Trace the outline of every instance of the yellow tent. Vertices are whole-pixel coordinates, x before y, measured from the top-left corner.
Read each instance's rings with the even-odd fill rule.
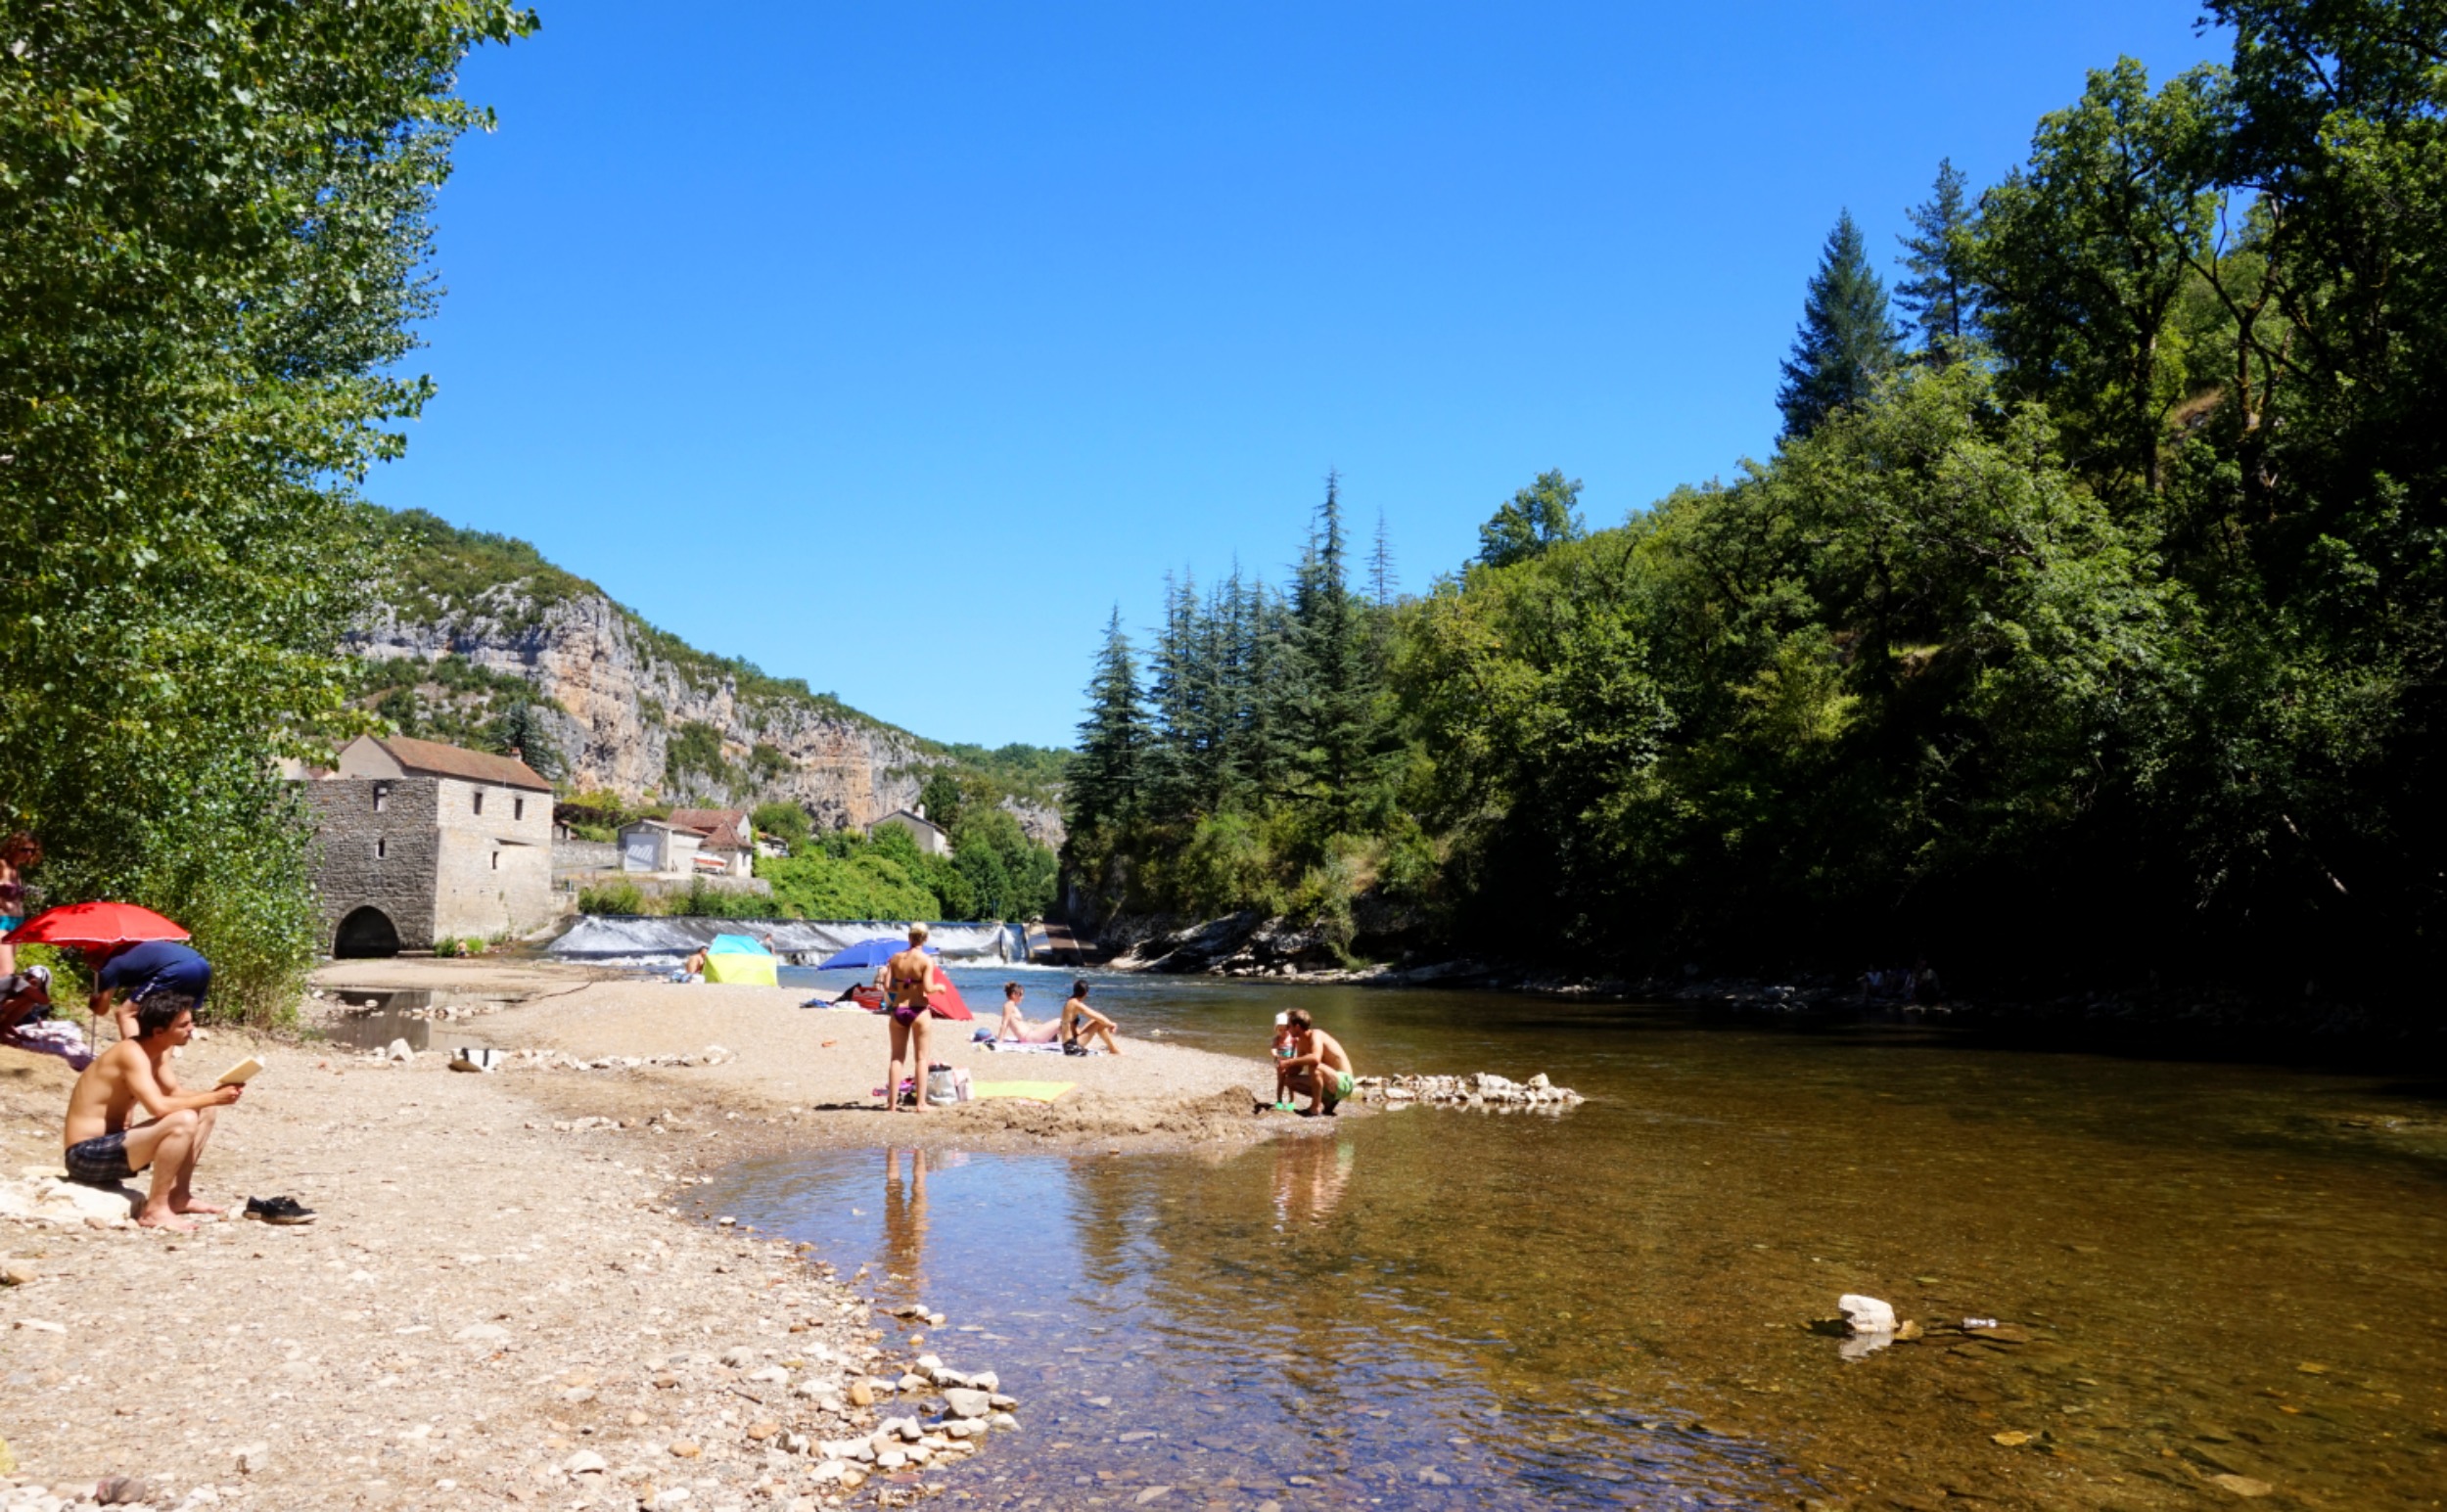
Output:
[[[777,962],[775,957],[757,940],[741,935],[719,935],[707,948],[707,962],[704,975],[708,984],[777,985]]]

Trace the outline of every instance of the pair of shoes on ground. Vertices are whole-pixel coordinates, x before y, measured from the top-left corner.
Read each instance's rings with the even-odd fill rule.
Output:
[[[270,1224],[287,1225],[306,1224],[315,1221],[317,1214],[289,1196],[277,1196],[266,1199],[250,1198],[246,1204],[245,1216]]]

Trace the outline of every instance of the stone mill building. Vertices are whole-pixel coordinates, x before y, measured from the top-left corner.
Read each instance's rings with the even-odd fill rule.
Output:
[[[527,935],[552,922],[559,912],[552,889],[553,788],[522,760],[423,740],[364,736],[345,747],[329,772],[302,772],[301,791],[316,821],[318,841],[317,882],[322,900],[326,949],[339,956],[383,955],[430,947],[439,939],[496,939]]]

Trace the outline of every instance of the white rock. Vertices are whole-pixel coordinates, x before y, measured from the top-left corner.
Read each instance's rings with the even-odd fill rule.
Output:
[[[1020,1425],[1016,1417],[1010,1411],[997,1411],[988,1420],[991,1427],[997,1431],[1016,1431]]]
[[[240,1447],[235,1453],[235,1463],[237,1472],[242,1475],[253,1475],[261,1473],[269,1463],[268,1444],[263,1443],[255,1443]]]
[[[1000,1413],[1014,1411],[1019,1404],[1016,1398],[995,1392],[990,1396],[990,1406]]]
[[[944,1363],[939,1356],[930,1353],[918,1357],[914,1363],[913,1369],[920,1373],[930,1374],[941,1371],[945,1368]]]
[[[907,1455],[902,1449],[895,1448],[877,1454],[876,1463],[878,1469],[889,1472],[902,1468],[910,1462]]]
[[[750,1372],[744,1379],[751,1383],[777,1384],[787,1382],[789,1378],[788,1371],[779,1365],[765,1367]]]
[[[1838,1309],[1843,1314],[1852,1333],[1857,1335],[1885,1333],[1890,1334],[1896,1329],[1896,1319],[1892,1306],[1882,1300],[1856,1294],[1847,1294],[1839,1298]]]
[[[962,1388],[946,1388],[943,1393],[948,1411],[957,1418],[974,1419],[987,1416],[991,1409],[991,1397],[985,1392]]]
[[[600,1474],[608,1471],[608,1463],[602,1455],[590,1450],[580,1450],[572,1456],[562,1468],[572,1476],[593,1473]]]
[[[743,1347],[735,1347],[723,1352],[719,1357],[720,1364],[737,1368],[753,1364],[757,1357],[756,1351]]]
[[[393,1038],[385,1052],[385,1058],[389,1061],[396,1063],[410,1063],[414,1061],[416,1052],[411,1048],[406,1038]]]
[[[932,1384],[928,1378],[914,1373],[904,1373],[892,1385],[896,1391],[905,1393],[921,1391]]]
[[[993,1393],[999,1390],[998,1374],[990,1370],[974,1373],[967,1384],[978,1390]]]
[[[489,1323],[469,1324],[452,1335],[455,1342],[497,1343],[506,1342],[510,1337],[509,1330],[499,1324]]]

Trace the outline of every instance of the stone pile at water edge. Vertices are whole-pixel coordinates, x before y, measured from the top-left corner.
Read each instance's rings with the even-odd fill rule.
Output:
[[[1543,1072],[1520,1083],[1496,1074],[1480,1073],[1468,1076],[1423,1076],[1362,1077],[1355,1079],[1356,1100],[1395,1107],[1417,1104],[1448,1107],[1474,1107],[1503,1111],[1526,1110],[1558,1111],[1581,1104],[1587,1098],[1571,1089],[1552,1085]]]

